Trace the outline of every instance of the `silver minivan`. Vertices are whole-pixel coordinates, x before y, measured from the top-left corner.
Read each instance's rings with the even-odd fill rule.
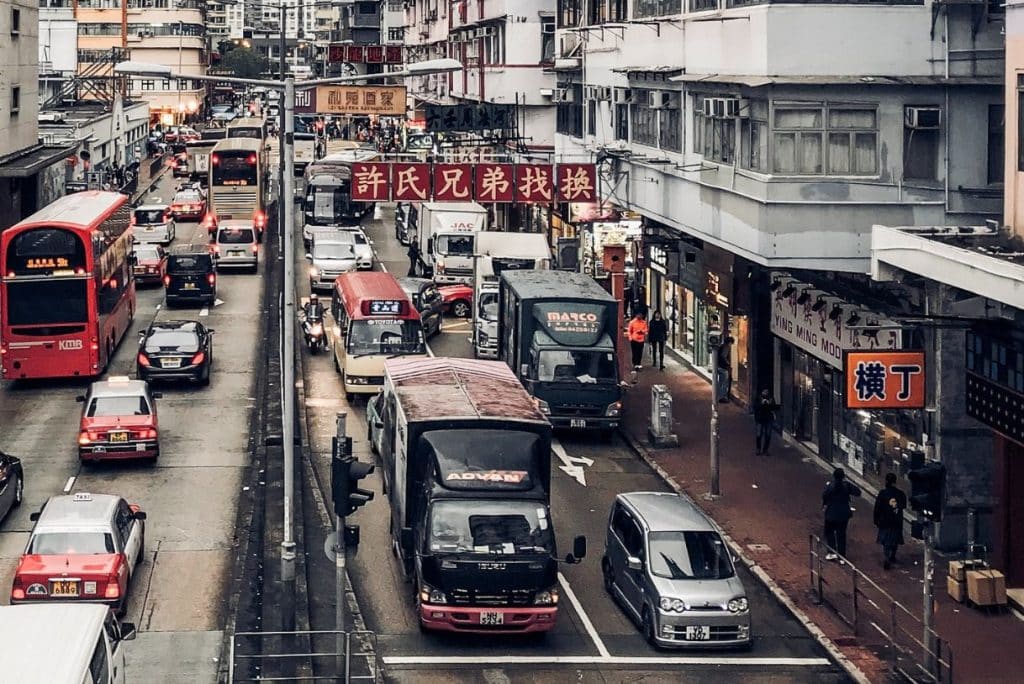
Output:
[[[647,641],[657,647],[684,648],[744,647],[751,645],[751,620],[747,595],[734,567],[732,556],[715,523],[689,501],[676,494],[656,492],[619,493],[612,506],[608,520],[606,546],[602,567],[605,588],[641,628]]]
[[[244,267],[255,273],[258,268],[258,238],[250,220],[224,220],[219,223],[214,241],[213,248],[217,258],[216,264],[218,271],[224,268]]]
[[[350,233],[341,232],[323,231],[318,229],[313,233],[311,247],[305,258],[310,262],[309,273],[309,282],[311,291],[332,288],[336,278],[340,275],[357,269],[357,258],[354,239]]]

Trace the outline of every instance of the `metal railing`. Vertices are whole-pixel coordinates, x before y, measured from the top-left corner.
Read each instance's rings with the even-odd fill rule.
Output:
[[[920,618],[897,601],[869,577],[847,560],[840,558],[843,562],[826,561],[825,556],[833,550],[817,535],[811,534],[809,538],[809,564],[811,589],[817,602],[828,606],[849,626],[862,645],[872,648],[888,659],[891,674],[916,682],[932,682],[936,684],[953,684],[953,654],[949,644],[933,630],[929,630],[929,644],[925,643],[924,626]]]
[[[248,682],[293,682],[302,681],[377,682],[377,635],[370,631],[348,631],[321,630],[288,632],[238,632],[232,637],[228,679],[229,684]]]

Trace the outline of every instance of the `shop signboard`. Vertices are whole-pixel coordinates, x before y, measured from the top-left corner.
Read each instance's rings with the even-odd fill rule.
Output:
[[[474,191],[476,200],[482,202],[491,202],[508,203],[513,201],[514,197],[513,185],[514,169],[513,164],[501,163],[482,163],[477,165],[474,180]]]
[[[472,172],[473,168],[471,164],[433,164],[433,175],[434,200],[439,202],[450,201],[454,202],[469,201],[472,196],[473,188],[473,179]]]
[[[390,192],[391,166],[387,164],[367,163],[352,163],[352,200],[374,202],[391,200]]]
[[[703,270],[703,291],[705,303],[729,311],[732,302],[734,281],[733,275],[734,257],[732,253],[710,244],[705,244],[703,252],[702,266]]]
[[[514,105],[486,103],[482,104],[432,105],[424,105],[424,111],[427,131],[435,133],[466,132],[477,132],[512,128],[514,121]]]
[[[304,90],[297,90],[295,93],[295,104],[294,111],[297,113],[317,113],[316,105],[317,101],[316,96],[317,92],[313,88]]]
[[[598,342],[606,327],[604,319],[605,307],[599,304],[589,304],[581,302],[565,302],[561,303],[534,303],[533,315],[550,337],[560,344],[568,346],[590,346]]]
[[[431,165],[426,163],[395,163],[393,167],[391,176],[393,181],[393,199],[397,202],[416,202],[428,200],[431,192]]]
[[[676,282],[692,292],[699,292],[702,286],[703,266],[701,249],[685,241],[680,241],[679,246],[680,256],[678,262]]]
[[[1024,343],[1010,339],[974,330],[967,332],[965,343],[966,391],[965,395],[966,413],[996,431],[1019,444],[1024,444]]]
[[[329,85],[316,87],[317,112],[324,114],[404,116],[406,109],[406,87],[400,86]]]
[[[679,270],[679,263],[680,255],[677,244],[670,242],[665,243],[647,243],[647,263],[652,270],[674,281]]]
[[[896,351],[875,349],[868,351],[844,351],[844,370],[845,404],[847,409],[873,410],[878,409],[922,409],[926,404],[925,352],[921,351]]]
[[[376,63],[401,64],[404,60],[402,45],[352,45],[341,43],[333,43],[328,46],[327,55],[328,64],[337,64],[345,62],[352,63]]]
[[[774,276],[770,330],[774,335],[839,370],[843,369],[843,352],[848,351],[900,350],[902,344],[901,330],[882,317],[816,290],[810,285],[788,277]]]

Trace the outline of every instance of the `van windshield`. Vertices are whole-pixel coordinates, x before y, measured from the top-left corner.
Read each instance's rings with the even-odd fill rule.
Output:
[[[735,573],[728,550],[718,532],[702,531],[700,532],[652,532],[649,537],[649,561],[651,573],[658,577],[670,579],[685,579],[708,580],[731,578]]]
[[[314,243],[314,246],[312,255],[314,260],[325,259],[350,259],[354,258],[354,249],[351,243]]]

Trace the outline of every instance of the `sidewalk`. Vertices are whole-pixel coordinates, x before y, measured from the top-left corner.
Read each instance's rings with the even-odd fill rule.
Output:
[[[170,168],[168,161],[170,157],[167,155],[152,157],[147,157],[141,160],[139,167],[139,175],[136,190],[132,195],[133,202],[147,194],[157,183]],[[151,172],[155,169],[155,173]]]
[[[711,515],[742,550],[744,555],[761,568],[809,618],[873,682],[885,680],[889,666],[869,626],[862,626],[858,635],[827,605],[817,605],[811,586],[809,563],[809,534],[822,535],[821,492],[830,474],[813,457],[775,434],[769,456],[755,456],[754,424],[747,408],[733,403],[719,404],[721,498],[712,502],[701,498],[709,489],[709,456],[710,384],[702,377],[677,361],[666,357],[666,371],[644,366],[637,383],[625,391],[623,428],[631,442]],[[947,560],[936,554],[934,580],[937,608],[933,628],[953,649],[953,673],[956,682],[1021,682],[1021,655],[1024,651],[1024,623],[1010,613],[988,615],[953,601],[946,595]],[[851,562],[919,619],[922,611],[922,544],[909,538],[899,552],[900,564],[884,572],[871,518],[874,495],[866,491],[863,498],[854,502],[855,512],[849,528],[848,556]],[[648,448],[647,430],[650,411],[650,389],[653,384],[667,384],[673,398],[674,428],[681,446],[662,450]]]

